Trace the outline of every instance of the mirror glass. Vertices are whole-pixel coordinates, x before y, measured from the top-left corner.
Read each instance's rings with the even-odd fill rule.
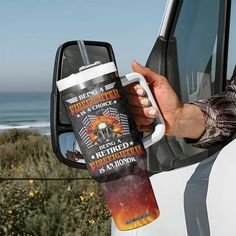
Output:
[[[65,78],[71,75],[71,74],[78,73],[81,66],[83,66],[83,61],[79,50],[79,46],[77,45],[71,45],[67,47],[66,47],[63,52],[61,64],[61,79]],[[107,48],[103,46],[93,45],[86,45],[86,47],[90,62],[93,63],[96,61],[99,61],[103,63],[106,63],[111,61],[111,56],[110,58],[109,52]],[[60,123],[66,125],[70,125],[70,122],[63,104],[61,99],[60,97],[59,108],[59,119]]]
[[[85,164],[85,162],[82,155],[81,155],[79,146],[76,140],[75,136],[73,132],[67,132],[59,135],[59,139],[60,151],[64,158],[75,162]]]
[[[55,123],[51,123],[52,131],[53,135],[51,135],[54,153],[55,153],[59,160],[63,161],[64,164],[78,168],[85,169],[86,165],[82,155],[81,155],[79,146],[72,130],[71,124],[62,100],[58,92],[55,84],[57,80],[63,79],[71,75],[79,72],[79,68],[83,65],[83,60],[76,40],[71,42],[67,42],[59,47],[54,70],[54,84],[53,88],[55,89],[54,93],[56,97],[51,104],[52,113],[52,117],[51,121]],[[115,60],[112,48],[110,44],[102,42],[88,41],[84,41],[86,49],[88,54],[89,60],[92,63],[99,61],[103,63],[107,63]]]

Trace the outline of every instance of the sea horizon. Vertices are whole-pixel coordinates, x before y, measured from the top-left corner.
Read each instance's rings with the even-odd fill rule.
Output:
[[[50,91],[0,91],[0,132],[3,132],[7,130],[14,129],[20,129],[37,131],[44,135],[50,135]]]
[[[8,90],[10,91],[6,90],[0,90],[0,93],[16,93],[14,92],[19,93],[32,93],[36,92],[36,93],[40,92],[45,93],[43,92],[47,93],[51,93],[51,90]]]

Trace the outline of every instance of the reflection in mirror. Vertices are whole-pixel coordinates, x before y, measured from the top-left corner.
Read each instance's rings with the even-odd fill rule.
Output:
[[[63,52],[61,66],[61,79],[65,78],[71,75],[79,72],[79,68],[83,66],[83,62],[81,54],[79,50],[79,47],[76,43],[75,45],[71,45],[66,47]],[[99,61],[102,63],[106,63],[111,61],[111,60],[108,49],[104,46],[92,45],[86,45],[86,47],[88,54],[90,62],[93,63],[97,61]],[[67,114],[61,99],[60,98],[59,107],[59,112],[60,116],[59,117],[60,123],[66,125],[70,125],[70,122]]]
[[[75,136],[73,132],[67,132],[59,135],[59,142],[61,154],[62,154],[64,158],[77,163],[85,164],[85,162],[82,155],[81,155],[79,146],[76,140]]]
[[[67,77],[72,74],[77,73],[79,72],[79,68],[83,66],[83,62],[81,54],[79,50],[79,46],[77,45],[70,45],[64,49],[62,60],[61,78],[63,78]],[[93,63],[97,61],[101,61],[99,62],[104,63],[110,62],[110,60],[109,53],[107,48],[103,46],[91,45],[86,45],[86,47],[88,54],[90,62]]]

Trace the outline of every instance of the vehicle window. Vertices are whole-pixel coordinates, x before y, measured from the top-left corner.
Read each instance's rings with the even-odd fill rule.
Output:
[[[179,75],[180,90],[179,92],[182,102],[190,102],[209,97],[214,94],[215,86],[215,76],[216,64],[218,29],[220,0],[210,1],[212,0],[189,0],[183,2],[175,28],[172,33],[172,38],[176,39],[177,60]],[[196,148],[186,143],[184,139],[180,138],[172,138],[169,142],[174,154],[179,156],[179,158],[186,158],[203,151],[202,149]]]
[[[166,75],[176,92],[184,103],[209,97],[214,94],[215,88],[215,76],[217,52],[219,16],[220,8],[220,0],[189,0],[187,1],[183,1],[179,10],[179,14],[174,28],[172,31],[167,50],[167,62]],[[167,136],[164,142],[153,147],[149,150],[149,155],[155,155],[157,160],[161,163],[162,168],[174,168],[178,165],[175,163],[186,163],[182,165],[191,164],[207,157],[208,156],[208,152],[202,149],[193,147],[191,144],[187,144],[183,138]],[[167,146],[164,151],[163,146]],[[177,69],[173,69],[173,67],[177,67]]]
[[[176,38],[177,53],[180,84],[180,92],[182,101],[187,102],[209,97],[214,90],[215,72],[215,67],[217,39],[218,26],[219,6],[219,0],[214,1],[206,0],[188,0],[190,1],[184,1],[172,38]]]
[[[236,64],[236,30],[235,26],[236,20],[236,0],[233,0],[231,4],[231,13],[229,37],[228,57],[228,61],[227,76],[228,81],[231,77],[235,68]]]
[[[173,36],[176,40],[177,55],[178,63],[180,87],[180,94],[182,102],[190,102],[209,97],[214,94],[215,88],[215,79],[218,30],[220,0],[213,1],[209,0],[191,0],[189,1],[184,1],[175,29],[173,32]],[[180,138],[175,138],[175,141],[172,140],[173,153],[180,153],[178,158],[187,158],[203,151],[202,149],[196,148],[191,145],[186,143],[184,139]],[[181,152],[176,152],[176,147],[180,148]]]

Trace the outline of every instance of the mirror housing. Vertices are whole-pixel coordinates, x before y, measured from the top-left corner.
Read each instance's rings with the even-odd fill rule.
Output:
[[[60,95],[57,89],[56,82],[61,79],[65,78],[74,73],[78,73],[81,66],[83,66],[83,61],[79,50],[78,41],[70,41],[63,44],[57,49],[54,66],[52,86],[51,99],[50,117],[51,129],[51,139],[53,151],[58,159],[63,163],[71,167],[82,169],[87,169],[85,162],[80,152],[79,146],[76,141],[71,124],[62,100]],[[109,43],[105,42],[91,41],[84,41],[88,54],[91,63],[98,61],[105,63],[113,61],[116,63],[112,47]]]

